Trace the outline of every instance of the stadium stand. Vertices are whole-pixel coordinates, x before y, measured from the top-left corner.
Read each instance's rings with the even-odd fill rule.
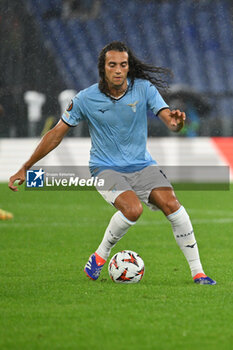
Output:
[[[214,98],[221,96],[217,105],[217,112],[228,117],[233,115],[233,106],[231,101],[233,74],[233,52],[229,43],[233,41],[233,37],[230,10],[230,1],[226,0],[172,1],[146,1],[102,0],[100,14],[96,18],[85,21],[77,16],[66,20],[62,16],[62,0],[27,0],[32,12],[40,25],[45,43],[53,52],[58,66],[68,88],[73,88],[77,90],[84,88],[97,80],[96,61],[99,50],[108,42],[112,40],[121,40],[129,44],[138,56],[159,66],[165,66],[171,68],[174,73],[174,84],[184,84],[199,92],[205,93]],[[48,18],[45,14],[53,10],[55,15]]]
[[[25,105],[22,97],[28,89],[46,94],[46,102],[43,108],[43,117],[38,127],[38,135],[45,119],[52,115],[57,119],[60,115],[60,106],[58,106],[58,94],[65,89],[81,90],[98,80],[97,63],[98,53],[104,45],[113,40],[121,40],[130,46],[140,59],[156,65],[170,68],[174,74],[174,79],[169,81],[173,95],[170,93],[164,96],[170,105],[184,109],[193,120],[193,124],[186,136],[231,136],[233,132],[233,106],[232,102],[233,92],[233,51],[231,45],[233,38],[232,17],[233,9],[232,0],[127,0],[23,0],[24,6],[16,0],[0,2],[0,9],[3,15],[0,20],[1,42],[0,66],[2,73],[0,84],[0,103],[5,104],[6,97],[13,102],[12,107],[7,105],[9,128],[0,128],[0,136],[26,136],[28,130]],[[170,134],[156,119],[149,118],[149,136],[165,136]],[[184,101],[184,91],[188,91],[190,96],[194,94],[192,100]],[[75,10],[68,10],[71,3]],[[197,98],[199,93],[200,101],[196,104]],[[176,93],[180,89],[182,96]]]

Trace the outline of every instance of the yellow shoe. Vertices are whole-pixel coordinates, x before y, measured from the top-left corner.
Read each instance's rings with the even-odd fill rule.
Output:
[[[0,210],[0,220],[8,220],[13,218],[13,214],[9,212],[5,211],[1,209]]]

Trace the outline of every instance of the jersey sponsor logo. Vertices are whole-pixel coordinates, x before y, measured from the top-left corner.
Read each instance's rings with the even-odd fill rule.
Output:
[[[130,106],[135,114],[136,110],[136,105],[140,102],[138,101],[133,102],[135,103],[131,103],[127,105]]]
[[[41,169],[37,170],[27,170],[26,179],[26,187],[43,187],[44,185],[44,176],[45,172]]]
[[[110,109],[99,109],[97,110],[103,113],[103,114]]]
[[[71,99],[71,101],[67,109],[65,110],[70,111],[71,111],[73,107],[73,102]]]

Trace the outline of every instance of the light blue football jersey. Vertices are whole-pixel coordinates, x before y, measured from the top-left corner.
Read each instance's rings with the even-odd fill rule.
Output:
[[[128,90],[120,99],[113,99],[107,96],[99,90],[97,83],[86,89],[81,91],[73,98],[72,103],[62,116],[62,120],[70,126],[77,126],[82,119],[87,121],[91,138],[91,143],[90,160],[89,164],[92,175],[96,175],[101,171],[105,169],[113,169],[123,172],[131,172],[138,171],[149,165],[156,164],[149,153],[146,148],[147,136],[147,109],[152,110],[155,115],[162,109],[168,107],[156,88],[148,80],[136,79],[132,88],[128,79]]]

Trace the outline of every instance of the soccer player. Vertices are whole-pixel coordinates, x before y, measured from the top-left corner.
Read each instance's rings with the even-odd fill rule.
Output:
[[[163,69],[142,63],[123,42],[112,42],[103,48],[99,55],[98,66],[100,81],[86,89],[81,91],[76,95],[56,126],[45,135],[29,159],[16,174],[10,178],[9,187],[14,191],[18,191],[14,183],[18,179],[20,184],[24,183],[26,170],[55,148],[61,141],[69,129],[85,119],[88,123],[92,144],[90,155],[90,170],[92,175],[105,180],[104,190],[97,188],[99,192],[108,203],[114,206],[117,210],[109,222],[99,247],[90,257],[84,269],[88,277],[94,280],[98,279],[101,271],[114,245],[121,239],[131,226],[135,224],[142,213],[143,208],[141,201],[153,210],[160,209],[170,221],[175,238],[184,255],[188,262],[194,282],[200,284],[216,284],[216,282],[207,276],[203,270],[193,229],[190,219],[185,209],[178,201],[171,185],[149,153],[146,148],[147,136],[147,110],[151,109],[171,131],[178,132],[183,127],[186,116],[184,112],[169,109],[157,89],[163,82],[159,78],[159,74],[164,72]]]

